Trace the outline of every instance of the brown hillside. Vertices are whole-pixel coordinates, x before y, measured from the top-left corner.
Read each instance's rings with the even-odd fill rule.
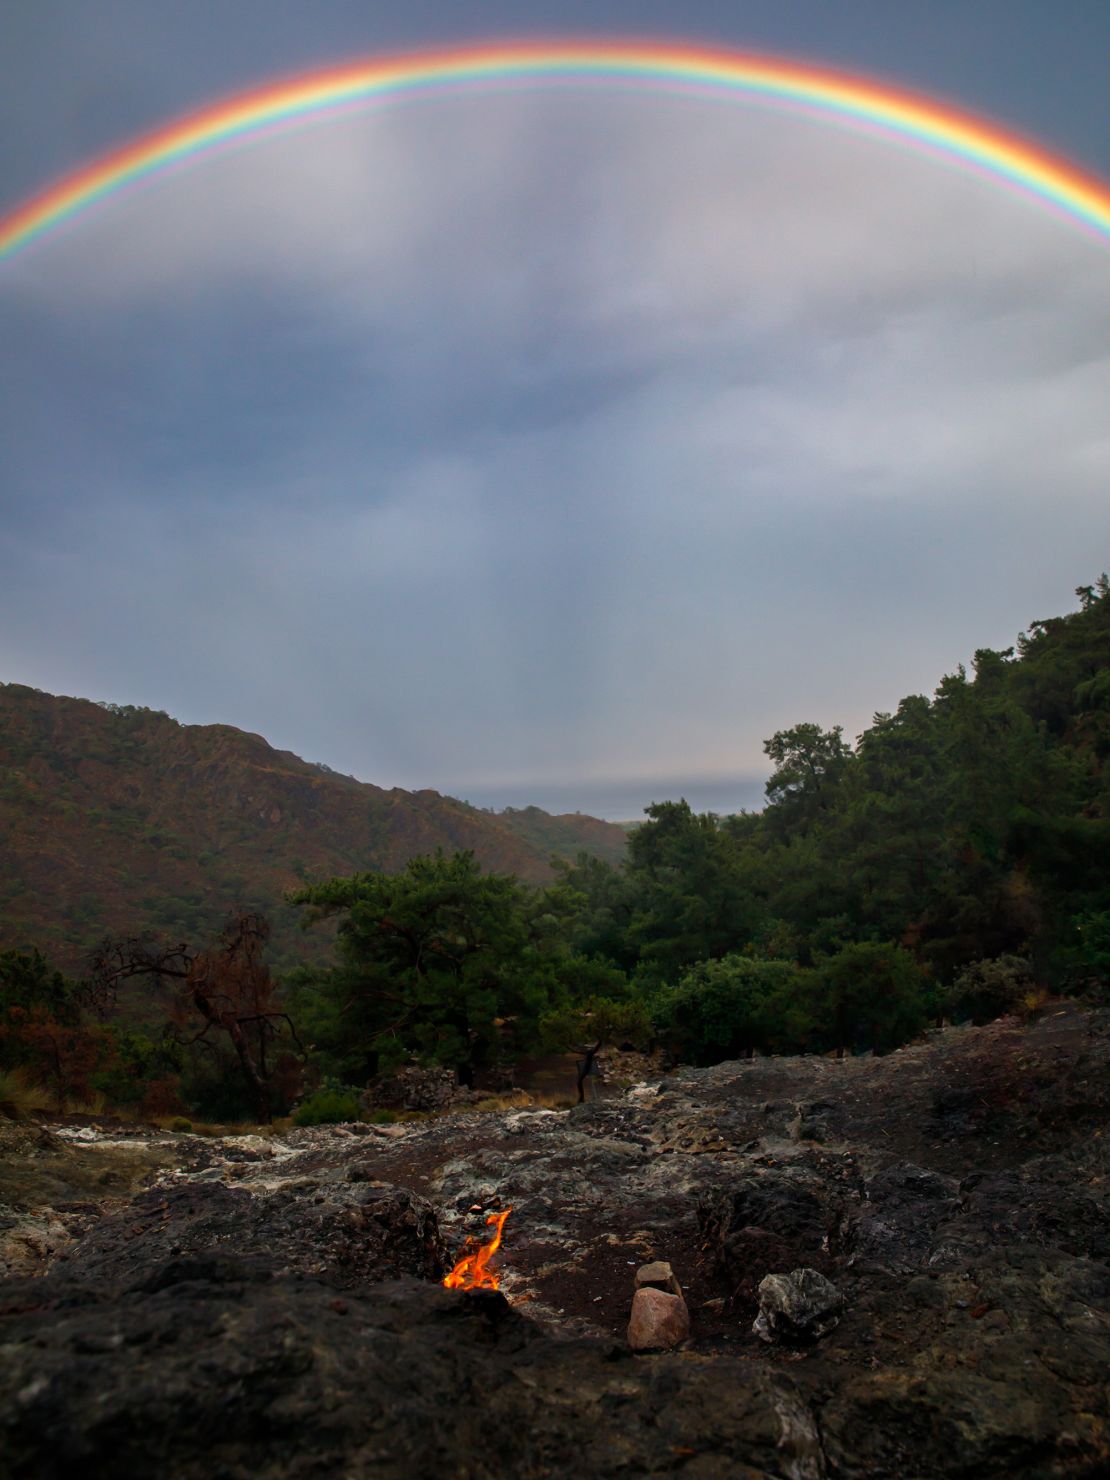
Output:
[[[158,933],[196,940],[219,926],[230,908],[240,905],[265,910],[274,924],[274,958],[299,959],[309,947],[282,896],[305,881],[375,869],[396,870],[412,857],[436,850],[472,849],[484,868],[540,883],[551,877],[550,855],[587,851],[614,860],[622,856],[626,836],[619,827],[576,815],[556,819],[533,809],[497,816],[431,791],[383,790],[271,748],[263,738],[224,725],[184,726],[163,713],[53,696],[14,683],[0,688],[0,948],[37,946],[68,969],[78,969],[89,949],[106,933]]]

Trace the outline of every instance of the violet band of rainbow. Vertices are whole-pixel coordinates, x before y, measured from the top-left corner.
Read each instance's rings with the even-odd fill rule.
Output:
[[[1031,142],[951,106],[877,82],[772,57],[662,43],[616,42],[507,43],[371,59],[264,84],[193,112],[101,156],[56,181],[0,217],[0,260],[9,258],[62,223],[127,186],[235,140],[365,102],[426,90],[477,87],[512,81],[627,82],[688,87],[708,93],[804,107],[828,119],[867,125],[892,139],[917,144],[971,167],[1110,238],[1110,185]]]

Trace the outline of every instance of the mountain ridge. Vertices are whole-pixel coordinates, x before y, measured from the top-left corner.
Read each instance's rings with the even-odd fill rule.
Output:
[[[276,960],[302,960],[308,948],[284,895],[309,881],[362,871],[394,871],[418,854],[469,848],[484,868],[540,884],[552,878],[551,855],[571,857],[584,850],[613,862],[623,856],[626,833],[614,824],[575,814],[555,817],[530,807],[493,815],[435,791],[377,787],[272,746],[262,736],[224,724],[187,726],[159,711],[49,694],[20,684],[0,684],[0,834],[6,839],[0,879],[0,949],[38,947],[73,971],[104,934],[174,934],[191,940],[217,929],[231,907],[260,908],[272,919]]]

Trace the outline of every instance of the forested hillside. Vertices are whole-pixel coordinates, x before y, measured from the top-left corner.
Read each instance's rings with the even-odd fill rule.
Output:
[[[1070,616],[1035,622],[1010,651],[977,651],[972,674],[958,669],[930,696],[909,696],[850,745],[840,732],[804,723],[770,737],[765,746],[773,767],[764,812],[725,818],[696,814],[682,801],[659,804],[630,836],[627,861],[618,869],[586,856],[563,868],[559,885],[536,898],[458,863],[427,861],[394,878],[360,876],[308,889],[300,896],[312,916],[339,919],[338,963],[301,974],[294,1000],[333,1071],[358,1081],[408,1054],[452,1064],[465,1076],[533,1043],[651,1042],[681,1059],[707,1063],[753,1051],[890,1049],[944,1016],[984,1020],[1009,1011],[1032,1013],[1053,991],[1103,995],[1110,974],[1110,591],[1104,577]]]
[[[909,695],[893,714],[879,714],[853,748],[839,734],[804,724],[774,737],[765,748],[776,768],[767,786],[768,806],[760,818],[733,819],[725,829],[758,903],[763,937],[782,931],[804,957],[844,940],[887,940],[901,943],[940,982],[948,982],[971,962],[1015,952],[1027,954],[1038,980],[1073,985],[1110,964],[1110,591],[1105,575],[1094,587],[1079,589],[1080,609],[1067,616],[1035,621],[1010,650],[976,652],[970,674],[961,668],[943,680],[932,697]]]
[[[1105,992],[1110,971],[1110,590],[1106,577],[1078,591],[1080,609],[1066,616],[1033,622],[1011,650],[976,652],[971,673],[959,667],[930,696],[910,695],[849,745],[842,733],[805,722],[771,737],[764,747],[773,766],[763,813],[726,818],[696,817],[681,803],[651,809],[652,823],[632,833],[627,867],[619,873],[584,859],[566,878],[584,897],[575,939],[579,950],[615,961],[645,989],[667,983],[673,994],[657,1013],[705,1057],[757,1046],[888,1045],[940,1013],[988,1017],[1053,990]]]
[[[293,912],[282,907],[284,893],[312,879],[366,869],[396,870],[414,856],[441,848],[473,850],[484,867],[539,883],[551,878],[550,855],[572,855],[582,848],[615,861],[624,853],[623,830],[592,818],[535,816],[534,809],[494,816],[432,791],[383,790],[302,760],[232,726],[183,726],[163,713],[58,697],[15,684],[0,686],[0,949],[34,944],[69,969],[79,969],[97,940],[109,933],[165,934],[188,939],[218,931],[231,907],[264,910],[274,926],[273,947],[277,960],[303,955],[304,945]]]
[[[64,918],[70,943],[106,926],[120,936],[78,983],[64,980],[42,957],[0,953],[0,1061],[50,1086],[58,1104],[91,1091],[205,1114],[269,1116],[316,1090],[307,1113],[350,1117],[368,1080],[406,1064],[445,1065],[463,1085],[495,1082],[538,1048],[594,1055],[606,1043],[661,1051],[673,1062],[711,1063],[752,1053],[889,1051],[943,1018],[983,1022],[1008,1012],[1034,1016],[1054,992],[1106,1001],[1110,973],[1110,585],[1104,576],[1069,616],[1034,622],[1011,651],[977,651],[971,673],[956,669],[931,696],[910,695],[849,745],[840,730],[802,723],[766,741],[772,771],[764,812],[719,818],[676,800],[652,805],[618,866],[582,852],[538,884],[540,854],[492,817],[430,794],[383,793],[274,752],[259,739],[221,728],[190,730],[164,718],[5,690],[10,745],[4,804],[14,821],[5,877],[7,915],[56,961],[55,920]],[[240,912],[220,935],[211,918],[287,888],[296,892],[275,914],[277,946],[260,914]],[[559,823],[523,813],[528,829],[551,848]],[[299,934],[301,965],[289,970],[292,917],[319,928]]]

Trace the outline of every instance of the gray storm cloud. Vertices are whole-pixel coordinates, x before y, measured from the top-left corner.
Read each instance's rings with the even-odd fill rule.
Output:
[[[906,692],[927,689],[977,645],[1006,644],[1027,621],[1067,606],[1072,588],[1106,565],[1110,267],[1105,247],[1006,190],[906,149],[782,114],[657,96],[471,96],[379,110],[231,151],[101,208],[25,257],[0,294],[19,296],[19,333],[0,348],[10,513],[0,545],[2,656],[7,676],[58,690],[161,706],[188,720],[228,720],[371,781],[467,791],[504,784],[760,771],[762,738],[803,717],[856,730]]]

